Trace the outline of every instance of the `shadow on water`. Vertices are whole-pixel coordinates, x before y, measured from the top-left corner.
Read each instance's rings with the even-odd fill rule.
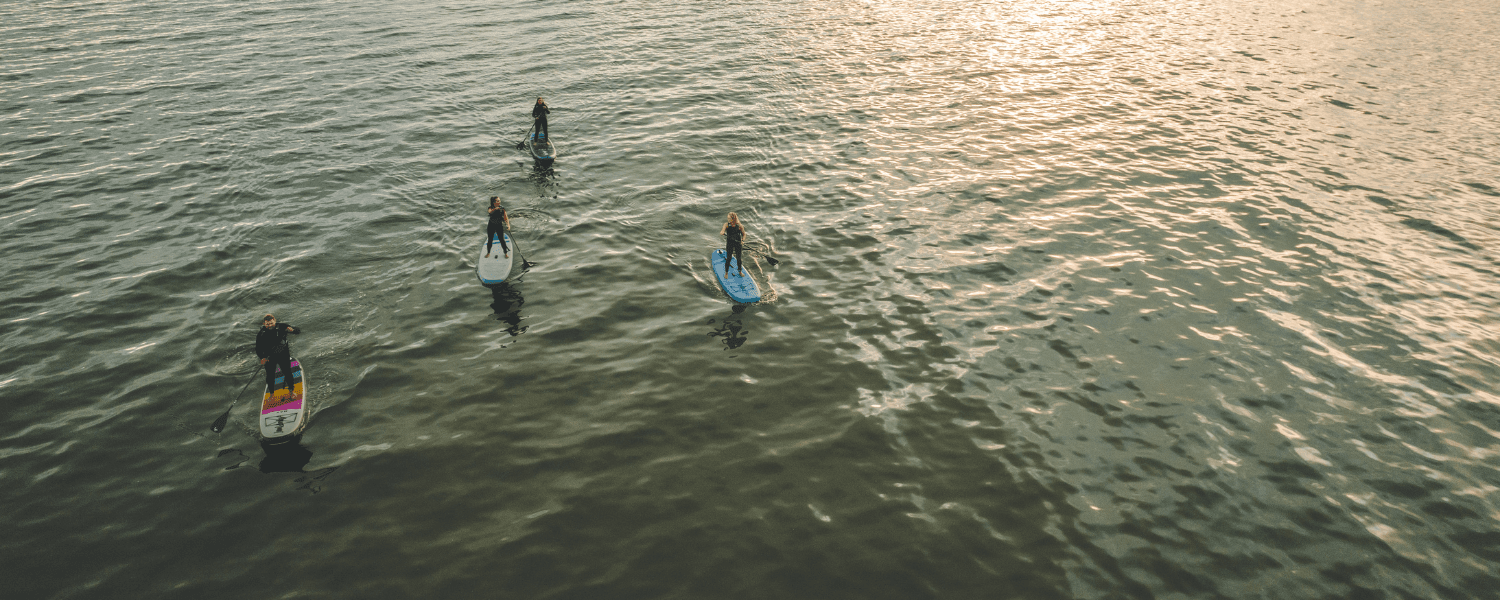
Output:
[[[507,324],[506,332],[514,337],[526,332],[527,327],[520,325],[521,319],[520,310],[525,301],[520,289],[508,282],[489,286],[492,293],[492,300],[491,307],[497,319]]]
[[[312,452],[301,444],[301,435],[297,434],[285,439],[281,438],[260,440],[260,445],[265,454],[258,466],[259,470],[264,473],[283,472],[301,472],[311,459]]]
[[[302,436],[298,434],[287,438],[277,438],[273,440],[261,438],[258,442],[264,454],[256,467],[263,474],[286,473],[298,473],[303,475],[292,479],[297,485],[294,490],[305,490],[311,493],[320,493],[323,489],[323,481],[340,467],[329,467],[310,471],[305,470],[313,455],[312,451],[301,443]],[[252,460],[252,456],[245,454],[240,448],[225,448],[218,451],[217,458],[229,456],[238,459],[235,463],[225,467],[224,470],[234,470],[244,466]]]
[[[737,304],[732,307],[732,314],[718,321],[718,326],[707,334],[711,337],[721,337],[726,350],[733,350],[738,348],[748,341],[748,331],[744,330],[742,320],[746,305]],[[708,324],[714,324],[716,320],[710,317]]]

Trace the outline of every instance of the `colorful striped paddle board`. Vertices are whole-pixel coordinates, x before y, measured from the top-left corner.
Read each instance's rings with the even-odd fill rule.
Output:
[[[307,420],[307,408],[305,372],[297,359],[293,358],[290,363],[292,368],[292,389],[290,393],[284,387],[284,375],[277,366],[276,383],[263,394],[263,401],[260,413],[260,429],[264,438],[277,438],[293,435],[300,432]]]

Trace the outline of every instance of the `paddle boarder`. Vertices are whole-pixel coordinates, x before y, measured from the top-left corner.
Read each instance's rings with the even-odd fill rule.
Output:
[[[743,266],[741,260],[742,246],[745,230],[736,213],[730,211],[727,216],[727,221],[721,229],[721,235],[725,235],[725,275],[729,276],[729,267],[731,258],[739,270],[739,275],[744,276]]]
[[[489,218],[487,229],[487,238],[485,258],[489,258],[494,241],[498,235],[504,253],[504,257],[509,258],[509,250],[504,233],[510,230],[510,224],[506,210],[502,207],[500,199],[496,196],[491,198],[488,210]]]
[[[267,313],[263,318],[263,325],[256,337],[256,352],[260,360],[260,364],[265,366],[267,391],[274,393],[276,369],[279,365],[283,373],[287,390],[291,394],[293,382],[288,334],[300,334],[300,330],[286,323],[278,323],[275,315]]]
[[[536,123],[537,139],[546,139],[548,131],[548,122],[547,115],[551,112],[543,97],[538,97],[536,103],[533,108],[532,114]]]

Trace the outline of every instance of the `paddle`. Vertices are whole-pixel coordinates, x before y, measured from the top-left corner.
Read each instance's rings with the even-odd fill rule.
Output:
[[[766,243],[757,241],[755,243],[757,247],[749,248],[755,254],[765,258],[771,266],[775,266],[779,264],[779,261],[770,255],[770,245]],[[759,246],[765,246],[763,248]]]
[[[516,150],[520,150],[524,149],[525,141],[530,138],[532,130],[536,127],[536,120],[534,117],[533,123],[528,129],[525,135],[526,137],[521,141],[516,143],[515,148]]]
[[[519,249],[518,241],[516,237],[511,237],[511,243],[518,256],[522,255]],[[524,270],[534,265],[528,262],[524,256],[521,256],[522,260],[522,269]]]
[[[215,433],[220,433],[226,425],[231,411],[250,384],[257,380],[253,377],[240,391],[236,396],[234,400],[224,413],[217,418],[211,425],[211,431]],[[252,375],[258,375],[258,372],[253,372]]]

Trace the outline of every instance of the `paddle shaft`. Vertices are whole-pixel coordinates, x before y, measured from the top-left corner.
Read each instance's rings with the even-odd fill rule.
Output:
[[[762,241],[756,240],[752,242],[747,239],[748,243],[744,244],[744,248],[762,257],[766,258],[770,265],[775,266],[780,262],[770,255],[770,244]]]
[[[521,141],[516,144],[516,149],[523,149],[526,142],[530,137],[537,124],[537,120],[538,119],[534,118],[532,123],[528,130],[525,134],[525,138]]]
[[[529,263],[523,255],[522,257],[519,247],[518,240],[516,237],[512,236],[510,240],[515,249],[518,256],[521,256],[522,260],[522,269],[528,268]]]
[[[251,378],[235,397],[231,404],[225,411],[211,426],[211,430],[216,433],[220,432],[227,423],[228,417],[231,410],[242,396],[244,391],[253,383],[257,380],[255,376],[259,374],[257,371],[253,371]]]

